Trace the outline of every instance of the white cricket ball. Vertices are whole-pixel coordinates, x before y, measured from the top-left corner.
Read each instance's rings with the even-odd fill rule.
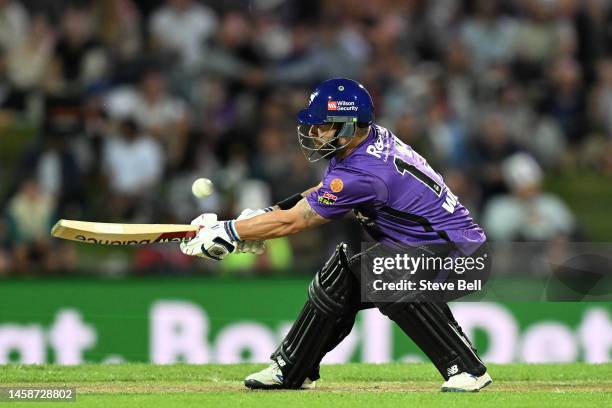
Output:
[[[206,178],[199,178],[193,182],[192,187],[192,191],[193,195],[199,198],[203,198],[209,196],[213,191],[213,184],[210,179]]]

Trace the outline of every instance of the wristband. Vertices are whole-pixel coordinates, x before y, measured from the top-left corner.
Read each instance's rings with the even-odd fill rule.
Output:
[[[226,233],[229,237],[232,240],[237,242],[241,241],[239,236],[235,228],[235,220],[230,220],[232,221],[228,221],[224,222],[224,228]]]
[[[301,194],[296,194],[292,196],[281,201],[276,204],[281,210],[287,210],[293,207],[300,201],[304,198]]]

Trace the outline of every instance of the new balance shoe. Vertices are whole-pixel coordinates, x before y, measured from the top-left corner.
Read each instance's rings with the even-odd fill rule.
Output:
[[[277,362],[273,362],[266,368],[258,372],[252,374],[247,377],[244,382],[245,386],[251,389],[279,389],[288,388],[283,385],[283,374]],[[307,378],[299,389],[314,389],[316,383]]]
[[[475,376],[465,372],[450,377],[442,386],[440,391],[445,392],[476,392],[492,383],[492,379],[489,374],[485,372],[482,376]]]

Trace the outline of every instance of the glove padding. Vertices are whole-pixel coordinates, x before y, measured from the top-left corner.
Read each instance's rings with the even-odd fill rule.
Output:
[[[202,257],[219,261],[229,254],[235,252],[238,243],[230,236],[233,221],[217,221],[217,215],[212,213],[207,213],[199,216],[191,222],[191,225],[198,225],[200,229],[194,238],[189,241],[180,244],[181,251],[186,255]]]
[[[265,250],[265,241],[261,240],[247,240],[243,241],[238,241],[235,253],[253,253],[258,255],[262,255]],[[272,207],[268,207],[264,209],[247,209],[243,210],[237,220],[243,220],[252,218],[258,216],[267,212],[272,211]]]

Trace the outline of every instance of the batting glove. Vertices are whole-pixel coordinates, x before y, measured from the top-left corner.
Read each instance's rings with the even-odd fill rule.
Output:
[[[187,255],[201,257],[219,261],[229,254],[235,251],[239,238],[233,226],[234,220],[228,221],[217,221],[217,214],[208,213],[201,215],[192,221],[190,225],[197,225],[200,229],[194,238],[187,242],[181,243],[180,248],[183,253]]]

